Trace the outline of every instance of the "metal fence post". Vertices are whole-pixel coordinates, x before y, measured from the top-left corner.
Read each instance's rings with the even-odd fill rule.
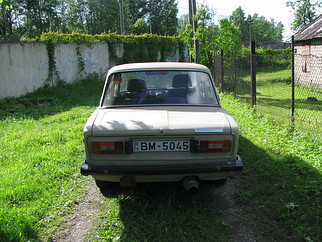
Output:
[[[237,93],[237,60],[236,49],[234,49],[233,52],[234,68],[233,72],[234,86],[234,96],[236,99]]]
[[[294,120],[295,106],[295,87],[294,72],[295,68],[294,57],[294,34],[291,39],[291,65],[292,65],[291,69],[291,73],[292,91],[291,98],[292,102],[291,113],[291,120],[292,124],[294,124]]]
[[[220,73],[221,89],[223,93],[224,91],[224,51],[222,48],[220,51]]]
[[[252,102],[252,106],[255,106],[256,104],[256,69],[255,52],[255,42],[253,41],[251,41],[250,52],[250,62],[251,80],[251,84]]]

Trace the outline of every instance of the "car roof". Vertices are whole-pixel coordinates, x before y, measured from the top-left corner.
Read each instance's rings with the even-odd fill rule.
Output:
[[[175,70],[202,71],[211,74],[209,70],[206,66],[199,64],[192,63],[176,62],[146,62],[142,63],[134,63],[118,65],[113,67],[109,70],[108,75],[109,75],[116,72],[135,71],[154,70]]]

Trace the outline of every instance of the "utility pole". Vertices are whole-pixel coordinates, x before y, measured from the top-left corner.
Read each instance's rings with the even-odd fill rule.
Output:
[[[197,21],[193,19],[196,15],[196,8],[197,10],[196,4],[196,0],[188,0],[189,2],[189,17],[190,23],[193,29],[193,33],[192,36],[194,39],[194,44],[193,42],[195,53],[195,60],[193,60],[197,63],[200,63],[199,47],[199,43],[197,39],[196,41],[196,33],[195,35],[197,28]]]
[[[124,11],[123,4],[123,0],[119,0],[119,8],[120,24],[120,33],[121,35],[125,33],[124,18]]]
[[[193,12],[192,7],[191,0],[188,0],[189,12],[189,19],[190,25],[192,28],[193,24]],[[190,34],[190,38],[193,38],[194,37],[194,33],[193,30]],[[193,62],[193,57],[194,56],[190,55],[190,62]]]

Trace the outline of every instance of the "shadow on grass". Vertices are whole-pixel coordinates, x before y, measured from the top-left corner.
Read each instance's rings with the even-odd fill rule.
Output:
[[[118,212],[112,212],[109,205],[104,216],[106,229],[102,229],[101,236],[109,240],[113,234],[117,233],[121,241],[137,241],[142,240],[151,241],[228,241],[232,233],[241,225],[251,228],[256,231],[269,241],[277,240],[284,241],[300,240],[308,236],[314,240],[319,238],[320,218],[320,211],[319,207],[321,190],[319,183],[321,176],[317,169],[313,168],[296,157],[271,154],[253,144],[247,139],[241,136],[240,143],[240,153],[245,164],[241,177],[235,181],[242,182],[236,185],[237,189],[233,192],[242,209],[243,217],[237,218],[237,222],[232,224],[228,221],[221,221],[220,212],[216,206],[223,199],[213,191],[219,186],[201,182],[201,188],[198,194],[192,195],[184,191],[180,183],[139,184],[135,187],[126,189],[117,186],[103,193],[107,201],[113,200],[119,205]],[[117,228],[117,224],[122,224],[122,228]],[[225,185],[221,190],[225,193]]]
[[[104,82],[99,80],[97,77],[93,76],[83,80],[80,80],[72,84],[68,84],[63,82],[60,85],[52,87],[43,87],[36,90],[35,92],[29,93],[24,96],[17,98],[7,98],[3,100],[0,100],[0,119],[13,118],[19,119],[20,118],[31,118],[36,120],[48,115],[52,115],[69,110],[70,109],[77,106],[98,106],[100,97],[103,87]]]
[[[14,222],[20,224],[17,226],[19,229],[19,231],[15,230],[11,230],[5,227],[11,226],[8,224],[6,224],[6,219],[0,219],[1,224],[0,233],[0,241],[2,242],[6,242],[27,241],[31,241],[28,239],[32,239],[32,241],[41,241],[38,235],[38,232],[33,225],[30,224],[29,221],[24,221],[23,218],[19,219]],[[8,234],[7,231],[11,231]],[[9,221],[12,222],[14,221]]]
[[[246,81],[238,78],[236,81],[229,79],[225,79],[225,81],[223,84],[224,91],[228,93],[236,93],[236,95],[251,95],[251,88],[250,81]]]
[[[291,98],[285,99],[267,98],[262,95],[260,95],[257,101],[257,104],[260,105],[270,107],[276,107],[285,108],[291,110],[291,106],[292,102]],[[311,102],[306,100],[307,99],[296,99],[295,102],[295,112],[297,108],[298,109],[306,110],[310,111],[314,111],[318,112],[322,111],[322,101]]]
[[[319,170],[311,166],[304,161],[295,156],[277,154],[261,149],[246,138],[242,136],[240,139],[240,148],[239,152],[244,162],[245,167],[244,172],[243,187],[238,191],[237,198],[245,207],[249,213],[246,212],[251,219],[256,221],[257,226],[261,226],[266,227],[266,233],[274,235],[276,240],[291,241],[296,241],[311,238],[313,241],[321,239],[321,219],[320,221],[321,213],[320,207],[321,199],[321,174]]]
[[[119,217],[124,227],[120,239],[122,241],[181,241],[185,240],[194,241],[226,241],[231,228],[219,218],[217,209],[214,205],[213,198],[212,185],[208,183],[202,183],[198,194],[193,195],[186,192],[180,183],[149,183],[151,184],[142,183],[133,188],[121,188],[118,186],[111,191],[102,193],[108,198],[113,197],[117,199],[120,207]],[[107,239],[109,234],[114,233],[110,223],[113,216],[107,216],[108,229],[101,234]]]

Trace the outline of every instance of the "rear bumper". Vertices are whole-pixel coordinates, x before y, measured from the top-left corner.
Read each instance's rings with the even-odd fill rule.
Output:
[[[181,174],[196,174],[209,173],[226,172],[241,171],[243,168],[243,163],[240,157],[237,155],[234,165],[220,164],[212,162],[199,164],[195,164],[171,165],[158,165],[150,166],[152,165],[128,166],[116,166],[118,165],[109,166],[89,165],[86,160],[82,163],[81,168],[81,174],[86,176],[89,175],[152,175],[158,175]]]

